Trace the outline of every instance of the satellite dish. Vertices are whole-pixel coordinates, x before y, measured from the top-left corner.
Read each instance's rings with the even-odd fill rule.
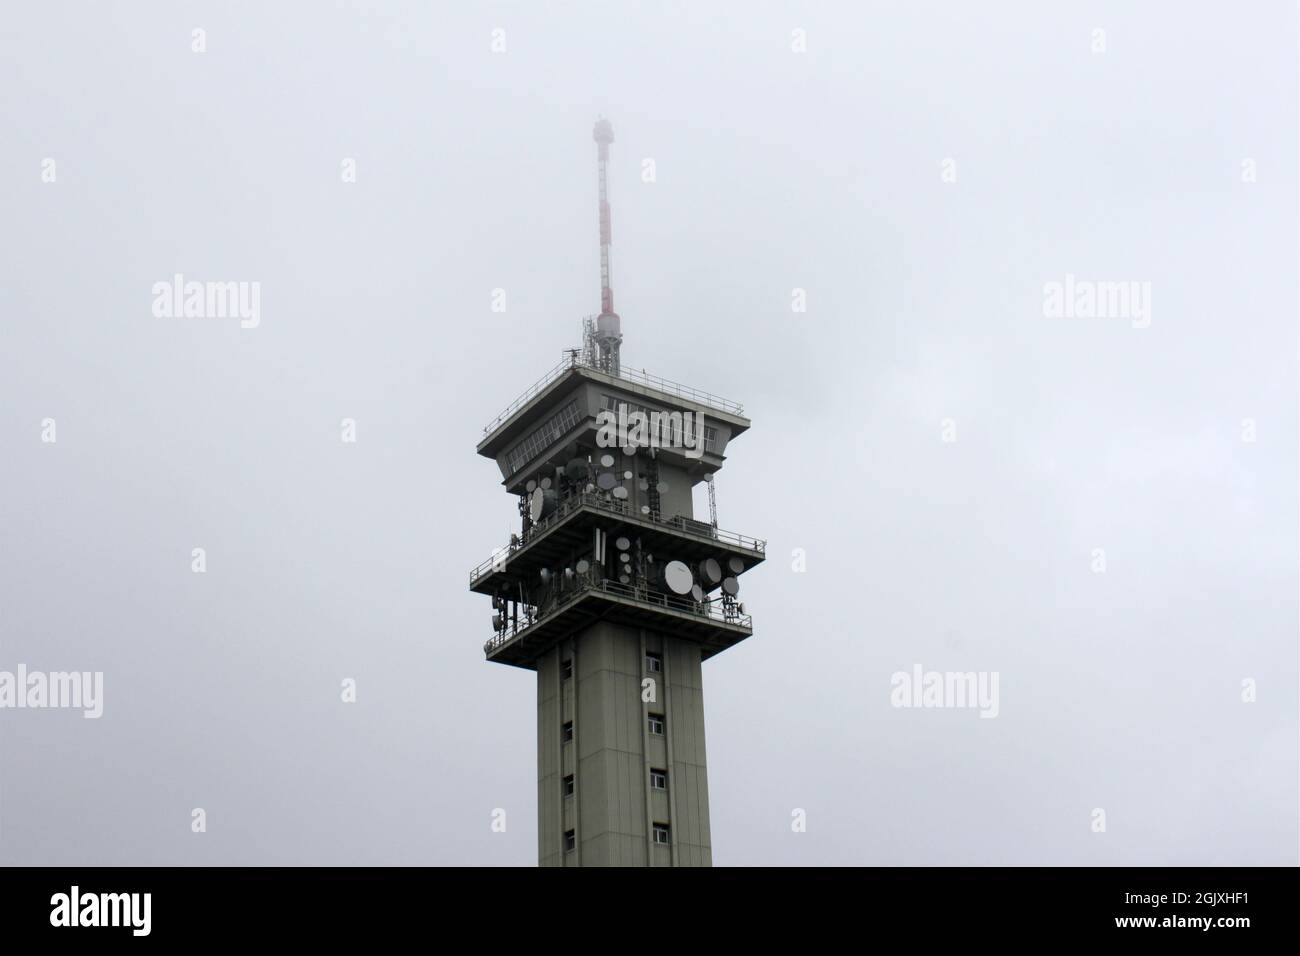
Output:
[[[637,446],[633,445],[628,445],[622,449],[625,456],[630,457],[634,457],[637,451]]]
[[[733,575],[739,575],[746,569],[743,561],[740,557],[731,556],[727,561],[728,567]]]
[[[631,470],[625,470],[623,476],[625,480],[630,480],[635,476]]]
[[[737,578],[733,577],[727,577],[722,582],[722,589],[725,594],[733,597],[737,595],[739,590],[739,582]]]
[[[586,574],[591,566],[586,559],[580,559],[576,565],[576,570],[578,574]]]
[[[620,552],[630,551],[630,541],[626,536],[621,536],[617,538],[615,543],[617,548]]]
[[[641,508],[642,513],[647,515],[650,514],[650,507],[647,505],[643,505]]]
[[[649,485],[648,480],[641,478],[638,483],[639,489],[642,491],[648,491]]]
[[[596,486],[592,483],[588,483],[585,489],[587,493],[592,493],[596,490]]]
[[[537,488],[537,482],[530,479],[526,484],[526,492],[530,494]]]
[[[543,477],[539,483],[539,487],[545,490],[549,490],[552,486],[552,479],[549,477]]]
[[[692,587],[691,592],[692,599],[698,602],[703,602],[704,598],[704,593],[701,587],[697,584]]]
[[[607,468],[611,468],[614,466],[615,460],[613,456],[609,454],[603,454],[600,459],[601,466]]]
[[[722,572],[718,561],[711,558],[701,561],[699,567],[700,576],[710,587],[715,586],[722,580]]]
[[[669,491],[669,485],[666,481],[661,481],[657,483],[657,488],[656,490],[660,493],[665,493]]]
[[[553,512],[556,504],[555,493],[549,490],[545,490],[539,487],[533,491],[529,505],[529,515],[534,522],[539,521]]]
[[[597,485],[601,490],[608,491],[612,490],[617,484],[617,480],[614,474],[610,472],[603,472],[597,476]]]
[[[664,567],[663,576],[665,585],[674,593],[678,595],[690,594],[694,583],[689,567],[681,561],[669,561]]]
[[[497,614],[492,617],[493,628],[495,631],[499,631],[503,629],[505,625],[504,619],[501,614]]]
[[[612,493],[614,498],[621,500],[628,499],[629,493],[626,488],[620,485],[614,488]]]
[[[621,553],[619,556],[619,560],[624,563],[630,563],[630,554],[626,553]]]
[[[740,614],[745,614],[745,606],[742,602],[737,605],[737,609]]]
[[[626,585],[630,584],[631,578],[626,574],[622,574],[619,578],[620,583]]]

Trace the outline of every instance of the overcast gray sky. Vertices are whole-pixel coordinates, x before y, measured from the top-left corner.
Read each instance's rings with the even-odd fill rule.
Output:
[[[593,119],[611,117],[615,298],[624,323],[624,363],[743,402],[753,421],[717,478],[720,525],[769,540],[769,561],[743,579],[755,637],[704,665],[715,864],[1295,864],[1298,844],[1297,17],[1294,3],[338,4],[333,3],[6,3],[0,42],[0,669],[104,671],[104,714],[0,709],[0,862],[22,864],[536,863],[534,675],[483,662],[491,609],[466,581],[517,520],[494,463],[473,454],[483,425],[572,346],[598,301]],[[923,669],[999,673],[999,715],[891,707],[891,674]],[[260,321],[155,317],[152,286],[174,276],[261,283]],[[1149,319],[1048,317],[1044,287],[1067,279],[1149,283]],[[191,833],[192,808],[207,811],[207,833]],[[506,833],[488,828],[496,807],[508,810]],[[357,703],[340,702],[343,679],[356,680]]]

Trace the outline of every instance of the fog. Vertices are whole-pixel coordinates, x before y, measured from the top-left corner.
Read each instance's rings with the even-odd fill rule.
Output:
[[[534,675],[484,661],[490,601],[468,591],[468,572],[518,529],[495,463],[474,454],[484,425],[579,342],[581,318],[599,310],[594,119],[612,119],[613,292],[624,326],[623,364],[743,402],[753,427],[732,444],[716,483],[721,527],[768,540],[768,561],[743,578],[755,636],[704,664],[714,864],[1295,864],[1298,844],[1297,547],[1297,16],[1294,4],[1077,3],[377,4],[7,4],[0,22],[0,671],[102,672],[101,717],[70,708],[0,708],[0,864],[536,864]],[[996,673],[997,711],[900,705],[895,674]],[[158,315],[154,289],[175,278],[258,287],[257,317]]]

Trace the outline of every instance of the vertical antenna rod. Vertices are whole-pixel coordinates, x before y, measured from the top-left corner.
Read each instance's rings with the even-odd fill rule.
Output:
[[[609,154],[609,146],[614,140],[612,125],[607,119],[598,119],[594,128],[593,137],[598,145],[599,226],[600,244],[601,290],[601,314],[613,314],[613,301],[610,270],[611,217],[607,189],[607,166]]]
[[[598,118],[592,134],[598,148],[599,219],[601,286],[601,311],[596,323],[596,340],[598,347],[598,364],[601,369],[615,375],[619,374],[619,354],[621,342],[621,320],[614,311],[611,278],[610,250],[611,240],[611,217],[607,189],[607,167],[610,145],[614,140],[612,125],[608,119]]]

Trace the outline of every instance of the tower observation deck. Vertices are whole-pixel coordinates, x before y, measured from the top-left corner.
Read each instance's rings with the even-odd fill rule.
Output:
[[[470,590],[492,597],[492,625],[484,649],[487,660],[537,672],[538,832],[540,865],[711,865],[701,663],[752,635],[752,620],[739,600],[740,576],[765,558],[765,541],[718,528],[711,515],[704,521],[693,514],[693,487],[721,469],[729,442],[750,427],[740,404],[620,366],[621,336],[609,286],[609,222],[605,170],[613,129],[602,119],[594,130],[599,152],[602,313],[586,320],[584,342],[487,425],[476,451],[497,461],[505,490],[516,498],[520,528],[470,573]]]

